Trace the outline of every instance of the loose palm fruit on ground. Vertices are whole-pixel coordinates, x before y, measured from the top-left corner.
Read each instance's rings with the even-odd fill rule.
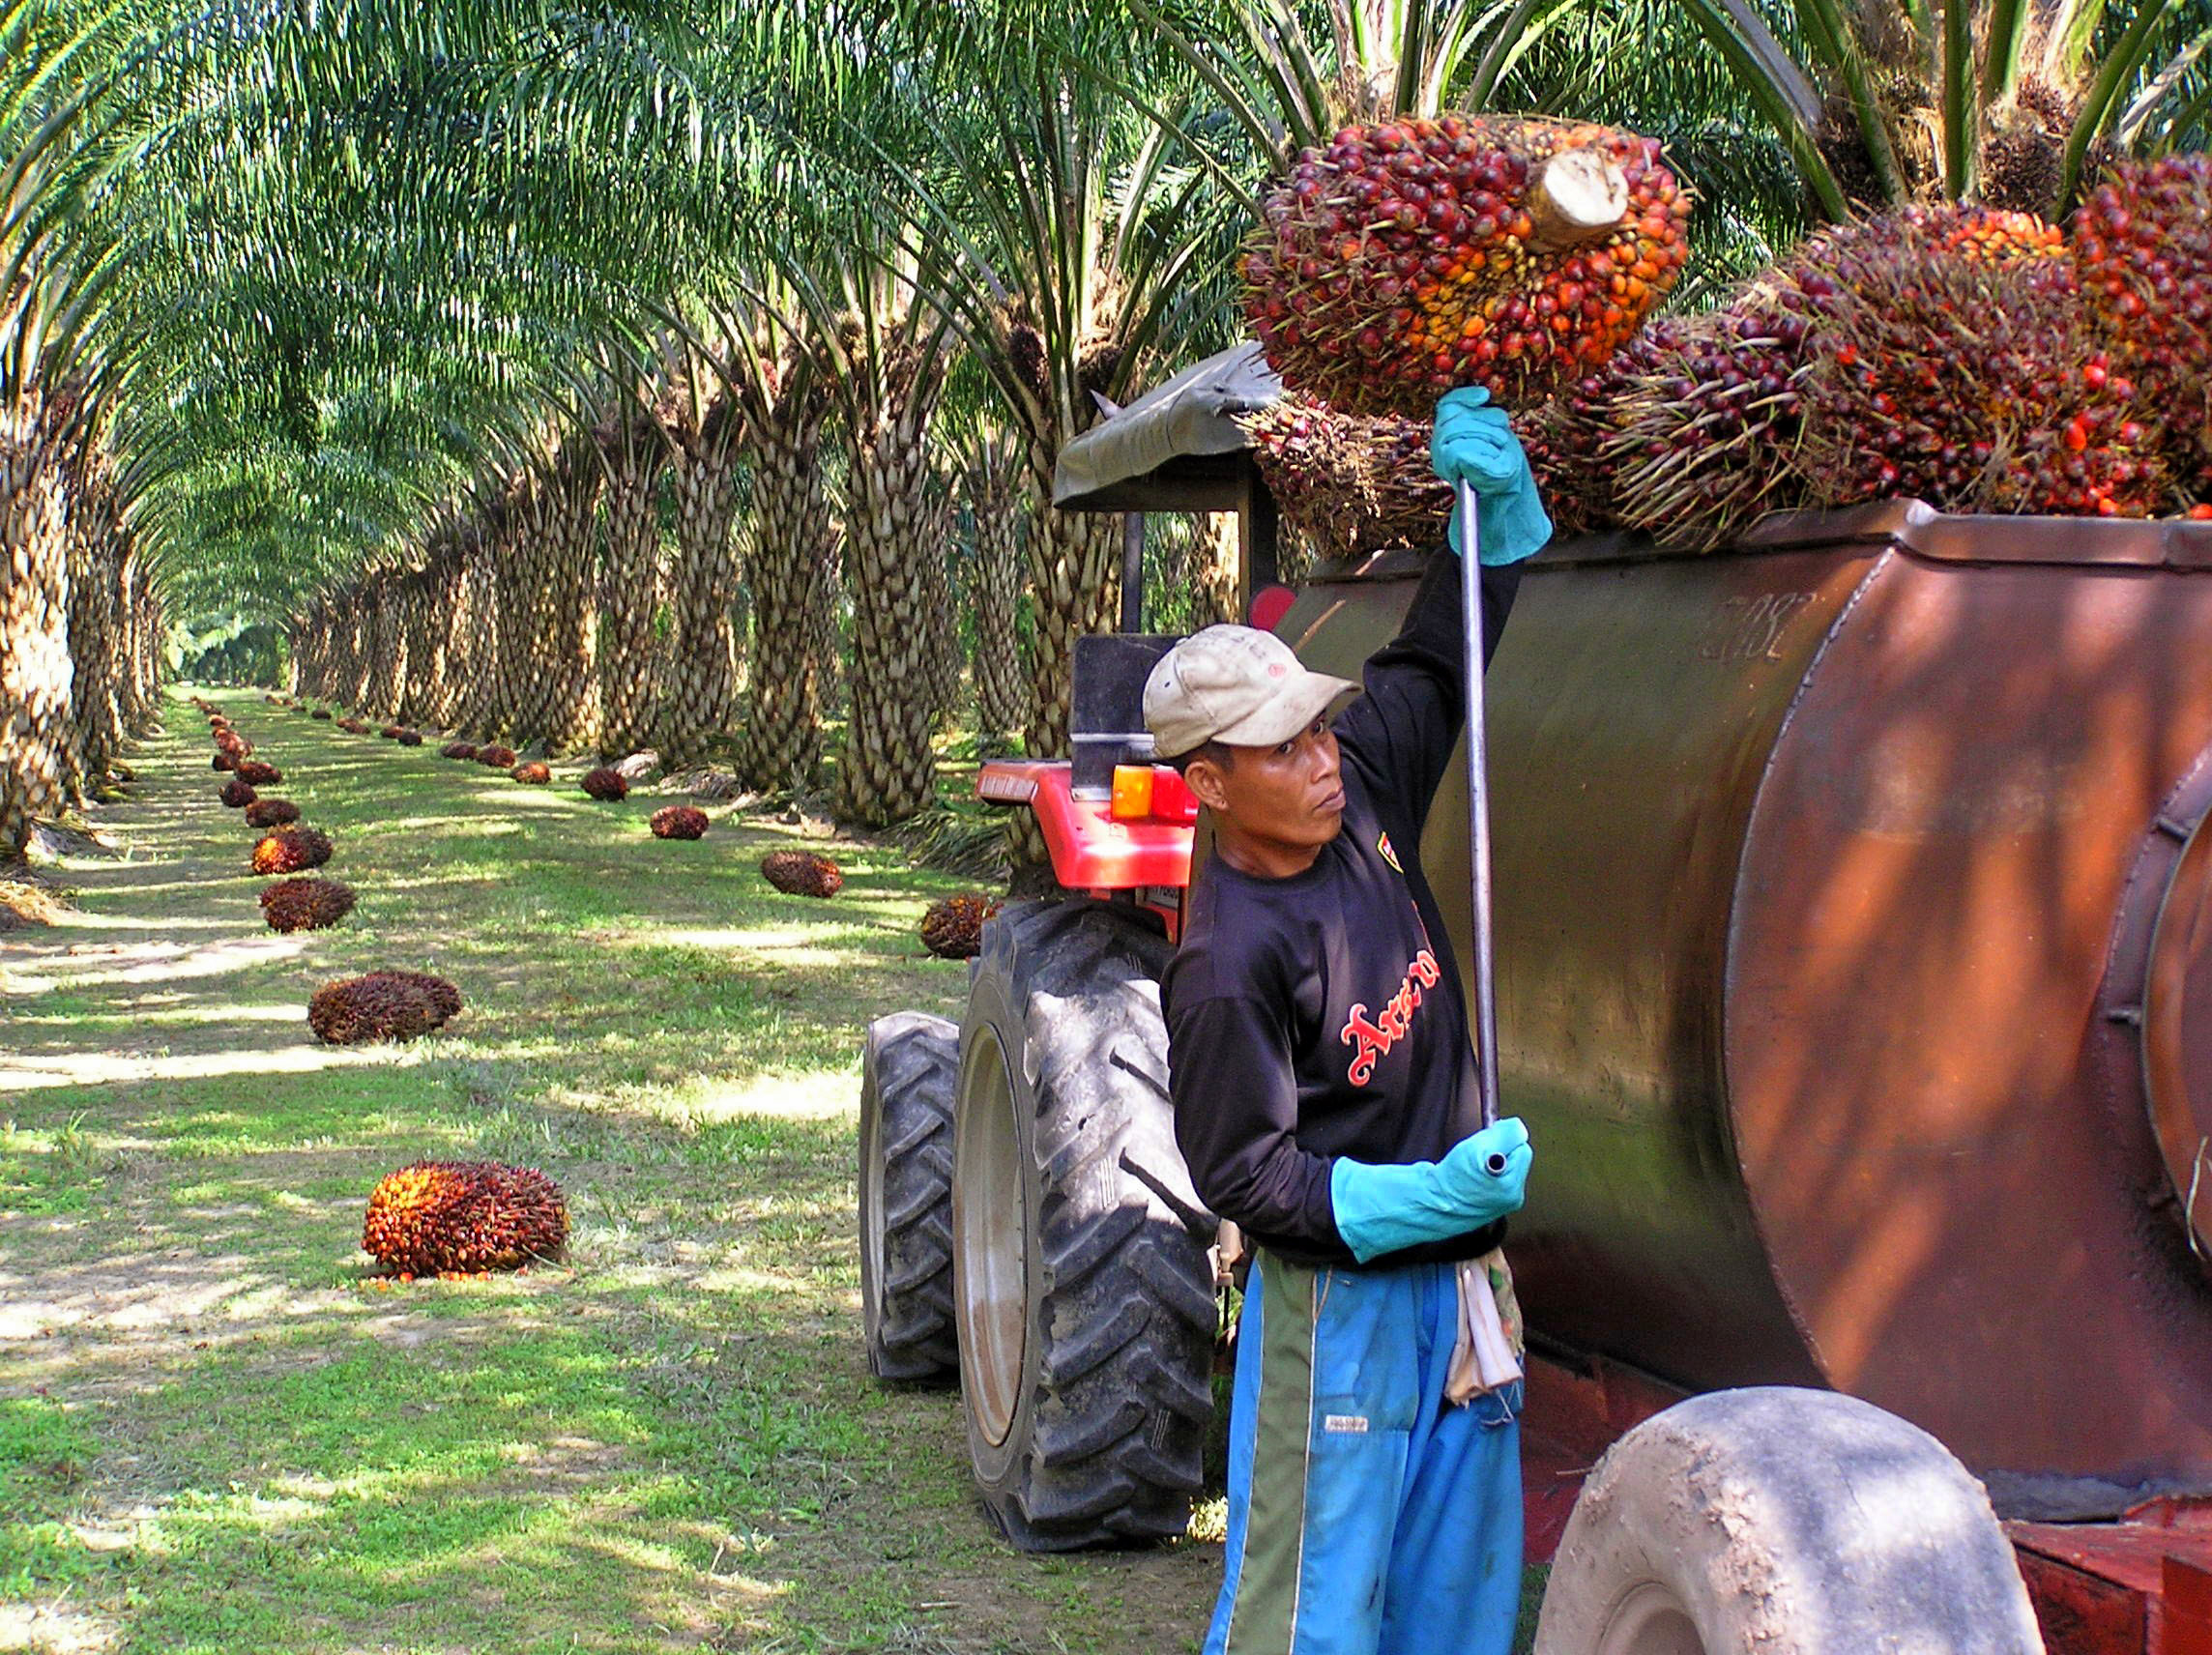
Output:
[[[477,762],[490,768],[509,769],[516,764],[518,756],[513,749],[501,745],[493,744],[479,747],[476,754]]]
[[[795,850],[769,852],[760,864],[762,876],[776,889],[787,894],[802,894],[820,898],[833,897],[844,884],[841,871],[833,861],[813,853]]]
[[[475,744],[461,740],[454,740],[447,743],[440,748],[440,756],[450,760],[474,760],[478,757],[479,749]]]
[[[615,801],[625,798],[628,790],[628,781],[619,770],[612,767],[599,767],[587,771],[581,778],[580,785],[583,792],[593,798],[604,801]]]
[[[679,804],[666,806],[653,814],[650,820],[651,830],[655,837],[665,839],[696,840],[702,837],[709,825],[709,819],[704,811],[692,806]]]
[[[247,827],[259,829],[284,826],[299,821],[301,814],[300,808],[292,801],[276,798],[262,798],[247,807],[245,818]]]
[[[418,747],[423,744],[423,738],[420,731],[403,727],[393,739],[399,745],[407,747]]]
[[[530,761],[513,766],[509,772],[512,779],[526,784],[542,785],[551,782],[551,773],[548,766],[541,761]]]
[[[259,899],[266,920],[272,929],[281,933],[326,928],[340,921],[352,909],[357,899],[352,889],[340,882],[315,877],[285,878],[264,888]]]
[[[371,1192],[361,1246],[390,1271],[411,1275],[513,1268],[559,1253],[568,1234],[568,1220],[561,1187],[538,1171],[493,1162],[422,1161],[390,1174]]]
[[[238,767],[237,773],[241,779],[255,787],[279,784],[282,780],[282,773],[278,768],[266,762],[257,760],[244,760]]]
[[[924,913],[920,926],[921,941],[931,954],[946,959],[963,960],[975,957],[980,951],[980,934],[984,921],[999,911],[1000,902],[985,895],[972,893],[952,896],[931,905]]]
[[[257,796],[254,789],[240,777],[234,775],[220,790],[218,796],[221,803],[231,808],[243,808],[255,802]]]
[[[2212,495],[2212,155],[2194,153],[2115,165],[2074,217],[2074,255],[2086,302],[2095,309],[2099,335],[2110,344],[2116,368],[2139,381],[2148,404],[2163,411],[2171,435],[2170,455],[2192,492]]]
[[[218,772],[235,771],[239,761],[236,755],[224,750],[218,750],[213,756],[211,769]]]
[[[257,842],[251,854],[251,865],[254,872],[264,875],[290,874],[323,866],[330,860],[333,848],[330,838],[319,829],[309,827],[293,826],[276,828]]]
[[[396,740],[402,733],[402,727],[396,724],[387,724],[378,731],[380,738]]]
[[[400,971],[381,971],[325,985],[310,1000],[306,1017],[315,1034],[327,1043],[342,1045],[368,1041],[411,1039],[441,1027],[461,1009],[459,991],[447,980],[428,973]]]
[[[309,714],[310,718],[318,720],[332,720],[333,714],[328,708],[315,708]]]
[[[349,733],[360,735],[368,733],[368,726],[359,718],[347,717],[335,721],[336,727]]]
[[[1526,406],[1611,357],[1674,283],[1686,258],[1688,201],[1651,140],[1606,127],[1508,117],[1452,115],[1342,129],[1326,148],[1307,148],[1265,205],[1265,223],[1242,259],[1248,315],[1266,357],[1292,391],[1305,392],[1345,413],[1426,416],[1442,390],[1484,384],[1510,409]]]

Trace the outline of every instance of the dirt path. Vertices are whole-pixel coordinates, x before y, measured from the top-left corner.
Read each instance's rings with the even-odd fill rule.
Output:
[[[0,1649],[335,1651],[806,1649],[1163,1651],[1195,1646],[1220,1566],[1213,1546],[1067,1559],[1023,1559],[997,1543],[969,1490],[957,1399],[872,1385],[859,1350],[851,1162],[858,1028],[899,1005],[949,1009],[964,978],[912,944],[921,903],[956,886],[861,847],[837,847],[848,887],[827,906],[769,891],[753,864],[789,831],[727,820],[691,847],[650,839],[651,798],[597,806],[568,785],[535,789],[234,695],[219,698],[338,852],[331,867],[362,899],[340,929],[283,940],[261,927],[239,813],[220,808],[198,718],[183,704],[137,763],[135,798],[102,813],[129,855],[71,867],[78,910],[60,927],[0,935]],[[488,1155],[543,1167],[568,1190],[576,1230],[564,1267],[481,1283],[379,1284],[355,1249],[365,1192],[390,1168],[426,1154]],[[303,1021],[315,985],[379,964],[438,971],[460,985],[468,1007],[448,1033],[411,1048],[322,1048]]]

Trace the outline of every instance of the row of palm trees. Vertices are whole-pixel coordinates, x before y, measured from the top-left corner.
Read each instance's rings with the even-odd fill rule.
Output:
[[[1535,108],[1627,123],[1660,135],[1705,200],[1695,303],[1809,222],[1909,198],[1987,198],[2061,213],[2107,154],[2200,144],[2212,102],[2212,14],[2184,0],[1117,0],[1077,9],[1024,0],[331,0],[312,8],[188,0],[0,0],[0,852],[99,773],[152,698],[161,606],[181,620],[285,621],[300,687],[382,715],[606,752],[653,743],[675,763],[723,753],[749,786],[780,789],[817,774],[831,705],[845,712],[835,806],[865,824],[911,817],[935,798],[931,735],[970,685],[980,727],[1064,751],[1073,639],[1115,616],[1119,525],[1048,508],[1060,450],[1155,374],[1237,334],[1234,251],[1268,176],[1341,121],[1449,106]],[[1179,537],[1178,620],[1204,620],[1226,600],[1214,540]]]

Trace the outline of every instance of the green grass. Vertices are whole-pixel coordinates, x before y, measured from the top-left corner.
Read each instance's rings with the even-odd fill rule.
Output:
[[[540,789],[228,694],[217,697],[287,777],[278,788],[337,844],[329,873],[356,886],[361,903],[339,929],[280,940],[260,925],[243,822],[218,804],[199,717],[179,700],[128,801],[102,812],[129,857],[72,865],[81,912],[51,931],[14,934],[0,975],[0,1648],[284,1653],[597,1650],[1171,1651],[1197,1647],[1219,1578],[1219,1547],[1198,1541],[1133,1553],[1030,1559],[998,1542],[971,1489],[957,1397],[872,1383],[859,1342],[853,1134],[860,1029],[871,1015],[909,1006],[955,1012],[966,973],[921,955],[915,931],[923,904],[965,882],[913,869],[893,848],[835,845],[848,884],[832,904],[776,894],[757,877],[759,855],[800,831],[724,813],[695,845],[652,840],[650,793],[611,806],[585,799],[568,766]],[[366,1192],[384,1172],[422,1154],[489,1156],[542,1167],[568,1191],[575,1230],[563,1263],[482,1282],[379,1282],[356,1249]],[[446,1033],[406,1048],[322,1049],[303,1020],[314,986],[379,965],[437,971],[461,986],[467,1009]]]

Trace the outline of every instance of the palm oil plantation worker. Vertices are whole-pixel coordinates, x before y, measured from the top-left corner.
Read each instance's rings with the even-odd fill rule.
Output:
[[[1506,1655],[1515,1624],[1522,1563],[1518,1370],[1500,1221],[1519,1206],[1532,1152],[1518,1119],[1482,1129],[1468,1019],[1438,906],[1419,869],[1420,828],[1461,730],[1467,650],[1457,557],[1433,556],[1400,635],[1366,665],[1365,691],[1330,727],[1329,711],[1358,685],[1305,670],[1279,638],[1242,626],[1209,626],[1163,656],[1145,687],[1147,724],[1213,818],[1214,851],[1190,890],[1183,939],[1163,983],[1177,1134],[1200,1196],[1257,1243],[1240,1325],[1233,1408],[1226,1571],[1205,1655]],[[1552,533],[1524,455],[1502,415],[1474,391],[1451,392],[1440,407],[1433,455],[1439,474],[1477,489],[1487,663],[1518,584],[1519,566]]]

